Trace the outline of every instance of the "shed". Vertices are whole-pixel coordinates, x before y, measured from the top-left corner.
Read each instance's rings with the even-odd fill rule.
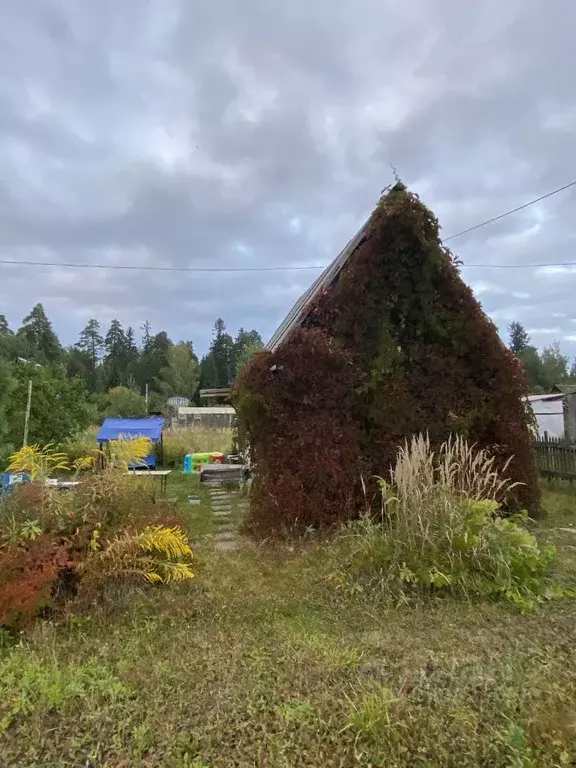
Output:
[[[96,438],[101,448],[112,440],[128,440],[143,437],[149,438],[153,444],[159,444],[160,462],[163,463],[163,429],[166,420],[162,417],[151,417],[139,419],[106,418],[101,426]],[[156,450],[143,460],[149,469],[155,469],[157,462],[157,454]]]
[[[230,406],[214,406],[210,407],[179,407],[177,421],[173,421],[173,426],[180,427],[200,427],[209,429],[218,428],[230,428],[234,425],[236,412],[234,408]]]
[[[522,399],[529,404],[536,420],[538,432],[538,438],[542,439],[551,438],[564,439],[565,433],[564,394],[544,394],[542,395],[531,395]]]

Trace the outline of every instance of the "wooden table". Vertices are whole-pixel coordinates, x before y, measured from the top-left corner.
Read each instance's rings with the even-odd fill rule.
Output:
[[[132,477],[148,478],[151,477],[160,479],[160,493],[166,495],[168,478],[172,470],[129,470],[126,474]]]

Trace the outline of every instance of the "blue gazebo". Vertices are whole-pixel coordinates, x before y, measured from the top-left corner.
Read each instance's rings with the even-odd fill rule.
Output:
[[[163,445],[163,431],[165,419],[161,417],[150,417],[148,418],[134,419],[106,418],[101,426],[96,438],[101,450],[112,440],[128,440],[143,437],[149,438],[155,446],[159,446],[159,451],[155,450],[143,460],[150,471],[157,468],[157,454],[160,453],[160,465],[164,462]],[[129,468],[137,468],[137,465],[130,464]]]

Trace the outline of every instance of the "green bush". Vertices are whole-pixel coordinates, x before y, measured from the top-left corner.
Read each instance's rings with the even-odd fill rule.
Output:
[[[71,465],[77,460],[87,456],[93,455],[93,452],[99,447],[96,441],[96,437],[99,428],[96,426],[91,426],[61,444],[60,450],[67,455],[68,460]]]
[[[347,526],[351,550],[350,563],[354,572],[389,588],[393,594],[404,595],[415,589],[446,590],[467,598],[488,596],[506,599],[525,611],[532,610],[545,592],[543,577],[553,563],[555,551],[551,545],[540,547],[535,537],[525,526],[526,513],[507,518],[498,515],[499,504],[496,500],[509,490],[511,484],[495,470],[495,460],[484,451],[476,451],[461,437],[454,438],[443,444],[437,454],[432,451],[427,437],[417,436],[400,450],[391,477],[391,485],[380,479],[382,495],[382,516],[380,522],[369,516]]]

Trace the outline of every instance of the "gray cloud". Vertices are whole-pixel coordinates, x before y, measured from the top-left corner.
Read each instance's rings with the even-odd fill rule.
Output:
[[[271,3],[267,0],[192,4],[179,0],[124,1],[31,0],[24,6],[0,0],[0,250],[3,258],[176,266],[242,266],[307,265],[328,262],[352,235],[392,177],[390,163],[439,215],[446,236],[576,178],[570,162],[576,119],[576,96],[571,82],[575,10],[567,0],[548,5],[542,0],[483,0],[473,6],[446,0],[437,3],[364,0]],[[41,300],[67,343],[91,315],[138,326],[146,317],[178,338],[191,338],[204,349],[215,317],[224,316],[231,328],[256,326],[267,336],[317,273],[167,274],[0,266],[0,308],[16,325],[34,302]],[[475,269],[472,264],[519,264],[575,260],[571,227],[576,193],[567,192],[449,244],[465,263],[463,274],[502,331],[513,318],[527,325],[539,345],[558,338],[572,355],[576,353],[575,270],[519,270]]]

